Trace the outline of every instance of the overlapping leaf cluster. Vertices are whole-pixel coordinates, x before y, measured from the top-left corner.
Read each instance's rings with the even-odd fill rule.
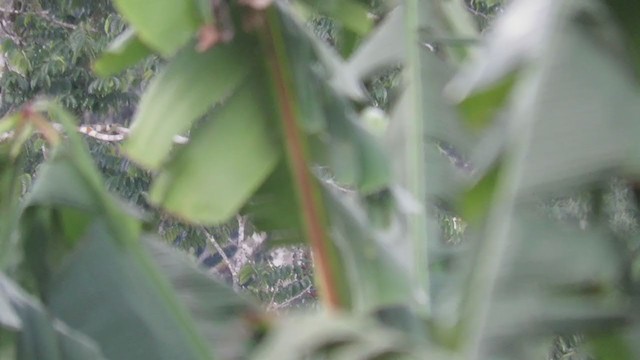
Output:
[[[93,73],[91,65],[105,47],[125,26],[120,16],[115,13],[110,1],[96,1],[89,4],[76,1],[16,1],[3,2],[1,11],[3,19],[2,42],[4,69],[0,84],[3,96],[2,113],[16,109],[22,104],[38,96],[56,96],[67,107],[79,115],[97,115],[101,118],[108,117],[110,121],[119,122],[137,101],[137,92],[144,78],[141,74],[153,66],[153,62],[117,77],[100,78]]]
[[[171,358],[340,359],[421,358],[445,359],[528,358],[547,353],[555,334],[584,334],[583,342],[601,359],[637,359],[637,257],[610,227],[604,201],[611,176],[635,180],[638,174],[637,121],[638,105],[638,28],[628,15],[638,6],[616,0],[514,0],[480,46],[478,30],[461,1],[406,1],[394,8],[375,27],[358,2],[261,2],[137,1],[121,0],[114,2],[131,27],[95,66],[104,75],[111,75],[155,52],[166,59],[168,65],[156,76],[141,99],[123,153],[154,173],[149,198],[154,204],[190,222],[207,225],[223,222],[240,210],[250,216],[258,228],[270,231],[270,245],[305,241],[310,245],[321,303],[330,313],[275,319],[202,274],[143,231],[144,222],[122,209],[106,190],[82,143],[74,136],[68,115],[55,105],[37,103],[3,121],[3,130],[16,129],[15,137],[2,148],[2,247],[24,257],[22,272],[0,277],[0,325],[13,337],[19,358]],[[54,151],[19,211],[20,183],[13,168],[23,140],[36,128]],[[552,219],[539,204],[578,188],[590,192],[593,212],[579,227]],[[390,114],[361,109],[367,100],[362,85],[391,68],[402,71],[399,93],[389,101]],[[301,16],[317,11],[334,17],[348,34],[339,55],[301,27]],[[436,209],[450,211],[466,221],[466,240],[456,247],[439,240]],[[49,126],[47,118],[66,124],[68,140]],[[188,144],[174,145],[175,135],[188,135]]]

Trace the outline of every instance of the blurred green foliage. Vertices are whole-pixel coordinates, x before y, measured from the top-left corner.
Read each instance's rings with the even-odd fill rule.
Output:
[[[116,36],[124,30],[125,24],[113,8],[110,1],[102,0],[87,2],[62,0],[24,1],[15,0],[7,3],[4,15],[3,37],[4,69],[0,82],[3,100],[0,112],[6,113],[39,96],[51,96],[59,98],[61,103],[78,115],[86,117],[85,121],[94,122],[107,120],[115,123],[126,124],[137,101],[139,93],[157,65],[157,60],[152,59],[117,76],[104,79],[95,76],[91,67],[94,60]]]

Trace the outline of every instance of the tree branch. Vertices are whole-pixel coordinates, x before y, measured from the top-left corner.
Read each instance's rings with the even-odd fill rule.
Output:
[[[109,142],[119,142],[125,140],[130,133],[130,129],[128,128],[110,124],[95,124],[91,125],[82,125],[77,128],[78,132],[102,141]],[[173,142],[177,144],[186,144],[190,139],[186,137],[178,135],[173,137]],[[0,134],[0,143],[12,138],[13,138],[14,134],[13,130]],[[56,123],[52,123],[52,125],[58,132],[63,132],[63,128],[61,124]]]
[[[279,304],[275,304],[271,306],[270,305],[270,310],[277,310],[285,307],[289,305],[293,302],[299,299],[306,294],[312,289],[312,285],[309,285],[299,293],[283,302]]]
[[[210,233],[203,227],[199,227],[203,233],[216,249],[216,251],[220,254],[222,258],[227,264],[232,277],[232,281],[235,289],[239,283],[238,275],[234,265],[227,256],[224,250]]]
[[[25,15],[33,15],[41,18],[52,23],[53,24],[58,26],[64,28],[71,30],[75,30],[77,27],[77,25],[65,22],[57,19],[50,15],[48,11],[44,11],[34,12],[33,11],[23,12],[16,10],[0,8],[0,13],[4,14]]]

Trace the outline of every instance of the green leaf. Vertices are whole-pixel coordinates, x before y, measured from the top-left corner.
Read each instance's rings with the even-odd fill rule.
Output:
[[[190,47],[182,51],[171,62],[164,71],[155,78],[143,96],[132,125],[129,139],[123,146],[123,150],[131,159],[148,168],[157,170],[171,150],[174,136],[187,131],[195,120],[203,115],[214,105],[233,93],[249,72],[253,61],[251,53],[246,47],[236,42],[229,45],[219,45],[204,53],[198,53]]]
[[[16,49],[13,49],[8,52],[7,57],[7,61],[10,65],[12,70],[19,74],[24,75],[31,71],[33,66],[27,57],[24,51]]]
[[[505,235],[509,241],[504,260],[497,264],[498,275],[488,312],[488,321],[480,334],[485,344],[502,344],[495,349],[507,349],[510,344],[520,343],[524,337],[529,339],[536,335],[555,333],[595,332],[619,327],[630,321],[630,307],[626,299],[621,298],[618,290],[621,285],[622,273],[621,254],[623,250],[619,248],[606,229],[600,228],[584,231],[561,223],[531,209],[527,204],[521,203],[514,206]],[[480,248],[477,253],[484,251]]]
[[[302,226],[303,226],[295,193],[292,191],[293,185],[286,162],[281,161],[272,173],[247,203],[241,212],[250,216],[254,225],[260,230],[269,232],[269,240],[268,244],[273,246],[303,243],[304,241]]]
[[[114,0],[115,5],[119,11],[129,22],[144,43],[164,56],[171,56],[192,38],[201,23],[198,4],[193,0],[176,1],[172,0]]]
[[[629,77],[629,69],[611,56],[610,51],[600,45],[596,32],[575,19],[586,16],[601,19],[596,10],[584,3],[563,6],[557,1],[517,2],[497,25],[489,40],[487,54],[451,83],[449,90],[456,90],[463,97],[461,107],[471,124],[478,129],[483,129],[500,114],[510,121],[500,137],[491,141],[500,144],[512,144],[524,126],[533,126],[527,145],[526,162],[518,189],[521,195],[537,192],[554,192],[560,189],[596,181],[615,169],[624,169],[637,174],[640,163],[634,136],[638,129],[635,116],[640,109],[635,81]],[[514,34],[511,24],[522,23],[522,30]],[[544,24],[529,21],[537,13]],[[492,159],[474,159],[486,166]],[[612,25],[605,22],[599,25],[605,30]],[[490,136],[495,136],[501,131],[494,131]],[[531,30],[542,27],[542,31]]]
[[[42,305],[0,272],[0,327],[7,328],[18,331],[20,335],[16,338],[17,344],[17,350],[20,359],[31,360],[52,360],[61,359],[77,360],[94,359],[98,360],[106,359],[101,352],[96,343],[85,335],[70,328],[59,320],[51,317]]]
[[[530,61],[534,59],[553,33],[554,22],[563,6],[561,2],[550,0],[541,0],[539,1],[522,1],[513,4],[500,19],[496,21],[493,31],[488,35],[485,53],[476,60],[466,65],[451,82],[446,90],[449,96],[457,101],[461,101],[476,92],[483,92],[503,83],[505,77],[518,72]]]
[[[460,103],[459,108],[466,125],[471,129],[477,132],[481,132],[487,129],[493,122],[506,103],[512,91],[517,78],[516,73],[511,73],[488,89],[478,92],[467,98]]]
[[[153,52],[143,43],[140,40],[132,29],[128,29],[116,38],[98,60],[93,65],[93,69],[99,76],[106,77],[112,76],[135,64]]]
[[[356,186],[363,194],[370,194],[381,190],[391,183],[391,171],[389,166],[388,159],[381,146],[373,135],[368,132],[359,122],[358,117],[350,103],[340,96],[329,86],[324,84],[315,90],[322,104],[327,124],[326,134],[319,135],[317,144],[323,145],[314,147],[314,155],[320,158],[326,154],[328,164],[340,183],[347,185]]]
[[[373,23],[372,19],[368,15],[368,8],[354,0],[330,0],[326,1],[304,0],[306,4],[314,8],[318,11],[334,19],[340,23],[346,28],[361,36],[367,34],[371,28]]]
[[[629,360],[636,359],[638,354],[634,353],[633,349],[631,345],[633,343],[626,339],[619,333],[610,333],[597,336],[593,336],[590,340],[588,345],[589,345],[597,359],[606,360]]]
[[[13,113],[3,117],[0,121],[0,133],[4,134],[5,133],[12,130],[14,128],[15,128],[19,121],[21,116],[19,113]]]
[[[441,16],[446,24],[446,33],[462,39],[474,39],[478,37],[479,33],[477,25],[468,9],[464,0],[451,0],[447,1],[438,1],[439,9],[434,11],[441,11],[443,15]],[[458,60],[464,60],[472,55],[474,49],[466,46],[459,46],[450,49],[449,53]],[[438,19],[432,13],[429,20]],[[428,28],[431,24],[423,24]]]
[[[465,157],[473,146],[475,140],[463,126],[453,106],[443,95],[443,89],[453,73],[453,67],[428,50],[420,53],[421,76],[423,87],[421,93],[424,112],[423,115],[425,124],[424,129],[426,144],[424,145],[426,170],[424,177],[427,191],[428,201],[438,200],[453,201],[460,193],[463,185],[470,172],[470,164],[465,161]]]
[[[235,358],[239,359],[246,358],[249,344],[253,335],[252,332],[259,322],[264,321],[260,309],[246,298],[237,294],[233,289],[213,279],[201,269],[197,269],[190,258],[157,239],[143,236],[142,243],[145,249],[152,257],[163,275],[167,277],[178,298],[192,316],[200,333],[211,346],[212,350],[219,358],[226,359]]]
[[[334,359],[368,359],[383,358],[404,359],[411,346],[405,342],[398,332],[383,327],[369,319],[353,317],[354,316],[330,317],[322,315],[314,316],[295,316],[283,320],[265,340],[253,355],[252,359],[259,360],[295,360],[310,357],[318,357]]]
[[[523,85],[526,89],[521,92],[513,116],[514,128],[522,121],[531,121],[533,126],[528,145],[527,159],[519,189],[522,194],[534,192],[547,192],[591,182],[608,175],[611,170],[629,165],[627,169],[636,172],[640,170],[636,137],[638,133],[637,115],[640,110],[640,97],[637,90],[637,84],[629,75],[628,70],[624,67],[604,49],[596,45],[587,33],[573,23],[568,23],[556,34],[544,52],[545,60],[541,65],[538,74]]]
[[[309,34],[308,38],[312,43],[319,61],[326,69],[330,84],[338,93],[346,95],[352,99],[358,101],[365,101],[367,98],[365,94],[363,85],[359,78],[355,76],[356,74],[347,69],[346,65],[341,57],[336,50],[315,36]]]
[[[221,223],[235,214],[273,171],[279,158],[279,151],[273,141],[267,122],[269,115],[262,106],[265,95],[248,83],[235,94],[199,128],[194,131],[189,145],[179,151],[154,182],[150,193],[151,201],[164,207],[169,211],[189,221],[206,224],[214,224]]]
[[[63,125],[68,141],[55,150],[51,163],[56,169],[51,171],[54,181],[44,181],[39,179],[34,186],[34,194],[29,200],[29,205],[36,205],[53,206],[61,204],[74,206],[79,209],[88,213],[102,213],[111,226],[112,231],[117,234],[118,240],[124,242],[133,241],[139,229],[139,225],[123,212],[122,208],[104,188],[104,181],[94,163],[85,142],[78,135],[75,121],[71,115],[55,103],[44,102],[35,105],[47,111],[50,117]],[[73,191],[66,184],[75,184],[77,187],[75,191],[82,194],[82,198],[69,193]],[[52,188],[36,196],[36,187]],[[58,189],[63,189],[68,197],[59,196]],[[71,199],[78,202],[73,204]],[[65,166],[69,172],[64,171]]]
[[[20,210],[20,199],[22,187],[20,174],[17,170],[21,168],[20,163],[12,159],[10,155],[10,144],[0,144],[0,271],[13,266],[18,256],[17,247],[15,241],[15,235],[17,221]]]
[[[391,174],[388,156],[384,153],[380,144],[367,132],[359,125],[354,124],[354,140],[358,146],[361,170],[361,175],[357,182],[359,190],[364,194],[371,194],[382,190],[391,184]]]
[[[423,17],[432,16],[428,8],[434,2],[414,1],[406,1],[402,9],[404,21],[404,36],[406,59],[403,70],[408,81],[405,93],[395,106],[388,132],[391,158],[395,159],[393,164],[394,178],[400,189],[407,191],[407,196],[422,205],[427,195],[425,151],[426,109],[422,92],[425,87],[436,82],[425,83],[421,69],[423,50],[420,46],[418,33]],[[428,238],[429,234],[426,219],[425,206],[420,206],[415,211],[402,214],[402,221],[407,225],[403,245],[409,254],[405,259],[410,270],[409,275],[415,286],[412,307],[421,314],[430,312],[431,301],[429,292],[430,284],[429,268],[423,265],[428,261],[428,243],[434,240]]]
[[[20,329],[22,325],[19,312],[15,310],[16,297],[20,296],[20,292],[19,287],[12,282],[4,273],[0,273],[0,325],[5,328],[16,330]]]
[[[443,201],[452,206],[462,193],[469,180],[465,178],[463,172],[454,165],[442,152],[435,144],[427,144],[426,149],[425,160],[428,165],[425,176],[427,187],[427,201],[432,202]]]
[[[617,25],[623,32],[627,52],[632,64],[631,64],[635,70],[636,81],[640,75],[640,27],[634,15],[639,13],[640,9],[640,3],[636,2],[630,2],[622,0],[604,0],[603,2],[608,6],[610,11],[617,21]]]
[[[362,43],[348,60],[345,73],[355,74],[358,79],[363,79],[386,67],[400,65],[404,62],[406,57],[405,42],[400,40],[402,38],[404,29],[404,11],[402,6],[399,6],[386,15],[385,19],[364,39]]]
[[[329,189],[325,189],[324,196],[332,229],[332,237],[341,259],[346,272],[345,276],[350,285],[351,296],[355,309],[363,311],[370,311],[382,306],[394,305],[408,302],[412,296],[412,285],[409,285],[407,264],[405,260],[408,256],[405,246],[398,244],[391,245],[392,240],[378,232],[367,223],[366,215],[353,200],[346,196],[340,196]]]
[[[463,218],[469,223],[478,224],[485,220],[489,214],[491,207],[494,203],[496,192],[499,187],[499,182],[501,174],[501,164],[497,164],[486,172],[474,186],[466,191],[458,205]]]
[[[537,214],[529,214],[519,211],[514,223],[512,267],[503,273],[503,281],[514,288],[519,289],[533,286],[538,291],[550,290],[557,294],[581,293],[582,288],[589,295],[600,295],[615,291],[616,284],[622,276],[622,267],[619,261],[621,251],[604,228],[593,228],[588,232],[567,226]],[[574,256],[578,251],[581,256]]]
[[[211,350],[202,337],[196,332],[195,325],[170,289],[149,260],[137,247],[119,247],[105,224],[98,221],[92,225],[83,240],[83,245],[65,259],[65,266],[53,273],[51,285],[47,296],[51,312],[71,326],[93,338],[101,347],[107,357],[115,359],[173,359],[177,358],[192,359],[212,359]]]
[[[280,59],[282,67],[286,69],[289,74],[285,74],[290,80],[295,91],[296,106],[303,115],[299,117],[300,124],[307,133],[317,133],[325,129],[326,125],[322,106],[317,100],[317,88],[322,85],[322,81],[311,65],[318,62],[313,44],[310,40],[313,36],[309,34],[291,13],[283,9],[279,9],[282,13],[276,21],[282,21],[282,36],[288,45],[284,48],[288,57]],[[329,50],[323,53],[327,61],[325,65],[331,66],[340,62],[336,58],[336,54]]]
[[[28,269],[37,280],[37,290],[47,301],[50,314],[92,338],[109,359],[215,359],[218,354],[241,353],[246,342],[242,334],[250,334],[249,323],[237,319],[251,318],[249,304],[235,297],[232,291],[216,284],[191,267],[183,266],[188,260],[177,260],[172,257],[178,255],[164,248],[162,244],[148,244],[158,262],[154,262],[138,241],[139,224],[124,213],[106,192],[95,168],[84,162],[89,155],[74,133],[69,131],[70,145],[59,148],[48,171],[41,173],[35,185],[39,190],[29,200],[22,219],[22,236],[29,255]],[[51,112],[72,129],[66,114],[54,106],[49,106]],[[230,333],[235,339],[225,338],[224,331],[230,330],[223,325],[228,324],[239,331]],[[66,183],[74,185],[78,194],[67,191]],[[203,319],[203,312],[209,324],[197,324],[194,319]],[[179,289],[182,295],[177,295],[171,285]],[[165,269],[164,275],[158,267],[159,263]],[[236,318],[229,314],[239,314]]]
[[[32,192],[30,192],[28,199],[29,203],[36,203],[46,206],[50,206],[61,203],[65,204],[85,212],[92,212],[99,208],[96,203],[95,193],[87,185],[76,165],[69,161],[68,157],[72,150],[66,149],[58,149],[49,162],[43,164],[39,177],[50,179],[50,181],[36,181]]]

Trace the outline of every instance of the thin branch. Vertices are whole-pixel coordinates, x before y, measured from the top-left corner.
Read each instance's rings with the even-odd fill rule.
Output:
[[[283,302],[279,304],[275,304],[270,307],[270,310],[277,310],[286,307],[292,303],[308,293],[312,288],[312,285],[309,285],[299,293]]]
[[[242,215],[238,214],[237,216],[238,228],[238,238],[236,239],[238,244],[245,239],[245,224],[246,220],[245,219]]]
[[[41,18],[52,23],[52,24],[71,30],[75,30],[77,27],[77,25],[65,22],[57,19],[50,15],[48,11],[30,12],[23,12],[16,10],[0,8],[0,13],[6,14],[25,15],[33,15]]]
[[[40,17],[54,24],[67,29],[71,30],[75,30],[77,27],[77,25],[68,23],[62,21],[57,19],[50,15],[45,11],[41,12],[35,12],[29,13],[27,14],[32,14]]]
[[[15,133],[14,131],[10,131],[0,134],[0,143],[1,143],[10,139],[14,137]]]
[[[275,304],[275,297],[277,293],[277,292],[274,288],[271,298],[269,302],[269,306],[267,308],[268,310],[272,309],[276,309],[276,306],[279,304]],[[278,280],[275,286],[277,286],[280,282],[280,280]],[[267,289],[269,289],[269,286],[267,286]]]
[[[21,45],[22,43],[22,39],[13,31],[7,28],[4,19],[0,19],[0,29],[1,29],[3,33],[2,35],[8,38],[14,42],[16,44]]]
[[[464,4],[465,8],[475,16],[477,16],[481,17],[486,20],[490,20],[490,17],[483,13],[477,10],[471,6],[466,4]]]
[[[41,150],[43,158],[46,162],[49,158],[48,153],[48,151],[46,147],[43,142],[43,144],[41,146]]]
[[[76,128],[78,132],[102,141],[109,142],[119,142],[125,140],[130,133],[130,129],[128,128],[110,124],[95,124],[91,125],[82,125]],[[176,144],[186,144],[190,139],[186,137],[178,135],[173,137],[173,142]],[[0,143],[12,138],[13,138],[14,134],[13,130],[0,134]],[[52,126],[59,132],[63,132],[63,125],[56,123],[52,123]]]
[[[199,227],[203,233],[216,249],[216,251],[220,254],[222,258],[227,264],[231,274],[234,287],[235,287],[239,284],[238,275],[236,270],[234,266],[222,248],[214,237],[203,227]]]
[[[115,126],[108,124],[105,125],[99,124],[88,126],[80,126],[79,131],[87,135],[96,137],[90,133],[91,128],[97,133],[104,132],[104,128],[107,132],[112,131],[117,133],[123,137],[119,139],[110,141],[120,141],[127,137],[130,133],[130,129],[125,127]],[[185,144],[190,140],[186,136],[176,135],[173,138],[173,142],[177,144]],[[102,139],[101,140],[108,141],[110,140]],[[99,139],[101,138],[95,137]]]

